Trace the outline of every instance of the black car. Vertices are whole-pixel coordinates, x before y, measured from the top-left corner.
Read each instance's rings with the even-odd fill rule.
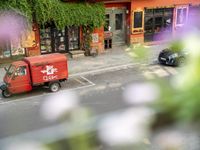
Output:
[[[185,62],[186,57],[188,54],[189,53],[185,50],[179,51],[174,51],[170,49],[166,49],[162,50],[159,54],[158,58],[158,62],[161,64],[173,66],[179,66],[184,64]]]

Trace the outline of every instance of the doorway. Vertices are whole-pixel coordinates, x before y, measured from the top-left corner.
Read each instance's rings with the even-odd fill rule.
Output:
[[[108,42],[113,45],[121,45],[125,44],[126,39],[125,38],[125,29],[126,21],[125,8],[110,8],[106,9],[105,20],[105,24],[104,29],[105,35],[106,33],[110,33],[109,35],[111,36],[107,37],[106,37],[105,41]]]

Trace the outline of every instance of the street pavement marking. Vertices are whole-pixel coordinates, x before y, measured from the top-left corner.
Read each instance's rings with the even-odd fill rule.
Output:
[[[153,72],[147,71],[143,71],[143,74],[145,78],[150,79],[154,79],[155,78]]]
[[[11,103],[26,101],[28,101],[30,99],[39,97],[44,96],[55,94],[63,91],[70,91],[79,90],[83,88],[88,88],[93,86],[96,85],[96,84],[86,78],[82,76],[79,77],[87,81],[89,83],[87,86],[85,83],[80,86],[73,88],[62,89],[59,91],[55,93],[45,93],[45,92],[39,95],[37,95],[26,97],[14,99],[8,99],[0,97],[0,100],[8,100],[6,101],[0,101],[0,105]],[[83,83],[82,81],[80,82],[79,81],[75,80],[80,83],[81,83],[81,82]]]
[[[78,90],[83,88],[87,88],[95,85],[95,84],[90,85],[92,84],[88,85],[87,85],[74,88],[62,90],[63,91],[67,91]]]
[[[153,70],[155,74],[159,77],[165,77],[171,75],[161,67],[160,66],[153,68],[149,68]]]
[[[82,76],[80,76],[80,77],[88,82],[92,85],[94,85],[96,84],[86,78]]]
[[[178,72],[175,68],[171,67],[166,67],[165,69],[172,74],[174,74],[174,75],[178,73]]]
[[[75,80],[83,85],[87,84],[83,82],[77,78],[74,78],[74,80]]]
[[[142,69],[142,74],[143,74],[145,78],[150,79],[155,79],[157,77],[166,77],[171,75],[175,75],[179,72],[173,67],[165,66],[156,65],[152,65],[154,66],[144,66],[140,69]]]

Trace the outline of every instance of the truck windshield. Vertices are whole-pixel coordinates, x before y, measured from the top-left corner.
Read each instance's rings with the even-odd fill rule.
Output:
[[[8,75],[6,76],[10,76],[9,77],[13,74],[15,70],[15,66],[11,64],[8,69],[6,74]]]

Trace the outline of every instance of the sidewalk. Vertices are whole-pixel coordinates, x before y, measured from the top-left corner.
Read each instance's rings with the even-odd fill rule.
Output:
[[[79,73],[88,72],[94,70],[104,69],[107,68],[117,66],[128,64],[133,62],[133,59],[129,56],[127,52],[126,53],[127,46],[123,46],[119,47],[114,47],[113,49],[109,49],[104,52],[106,53],[100,54],[95,57],[89,56],[91,57],[86,57],[74,59],[69,58],[68,64],[69,68],[69,74],[75,74]]]
[[[89,56],[85,57],[72,59],[73,58],[68,58],[68,62],[69,76],[76,74],[89,72],[94,70],[105,69],[110,67],[114,67],[135,63],[133,58],[128,54],[127,49],[129,47],[125,46],[120,46],[118,47],[114,47],[113,49],[109,49],[105,51],[105,53],[97,55],[96,57]],[[150,55],[150,59],[153,59],[152,56],[155,56],[157,57],[157,53],[159,52],[160,48],[160,46],[151,46],[152,48],[152,55],[151,57]],[[0,66],[0,80],[1,82],[5,73],[3,67],[7,65],[5,64]]]

